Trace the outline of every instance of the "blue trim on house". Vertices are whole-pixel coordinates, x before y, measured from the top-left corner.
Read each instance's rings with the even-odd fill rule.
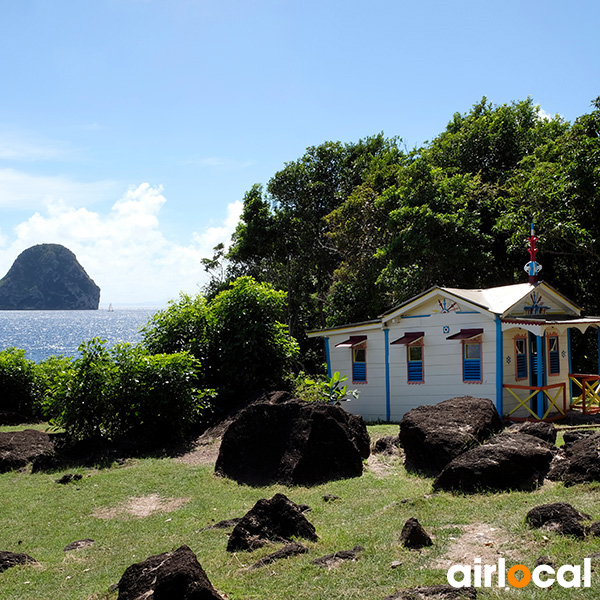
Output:
[[[421,318],[431,317],[430,316],[432,315],[428,314],[424,314],[420,315],[404,315],[400,318],[404,319]]]
[[[455,314],[479,314],[479,311],[455,311]]]
[[[326,359],[328,376],[331,380],[332,375],[331,368],[330,350],[329,345],[329,337],[324,337],[325,347]]]
[[[500,317],[497,314],[495,318],[496,324],[496,409],[501,417],[503,414],[503,337],[502,326]]]
[[[544,370],[543,366],[544,356],[544,336],[536,336],[537,357],[537,386],[541,388],[544,384]],[[543,416],[545,411],[544,408],[544,396],[543,392],[538,392],[537,397],[537,408],[536,412],[540,420]]]
[[[572,365],[571,342],[571,330],[569,327],[567,330],[567,341],[568,363],[568,374],[570,375],[572,372]],[[568,403],[570,406],[573,396],[573,383],[569,378],[568,392],[569,391]],[[599,334],[600,336],[600,329]],[[599,358],[600,361],[600,355]]]
[[[386,421],[390,421],[391,415],[391,405],[390,382],[390,375],[389,352],[389,330],[384,328],[385,359],[385,373],[386,395]]]

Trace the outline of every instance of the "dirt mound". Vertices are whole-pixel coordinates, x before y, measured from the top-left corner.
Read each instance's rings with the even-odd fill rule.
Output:
[[[506,491],[514,489],[530,490],[540,485],[549,471],[551,462],[558,449],[540,439],[523,433],[512,434],[505,432],[495,436],[487,443],[472,449],[452,460],[436,478],[433,485],[434,489],[470,493],[486,490]]]
[[[22,431],[6,432],[0,433],[0,473],[22,468],[35,461],[43,459],[53,454],[54,448],[50,437],[48,434],[32,429],[27,429]]]
[[[370,455],[370,440],[363,419],[347,413],[341,407],[286,398],[280,403],[260,403],[251,405],[241,412],[224,433],[215,469],[218,474],[226,476],[240,483],[262,486],[277,482],[289,485],[312,485],[332,480],[360,476],[363,469],[362,460]]]
[[[237,524],[233,530],[228,542],[227,551],[231,552],[240,551],[251,551],[263,546],[270,541],[279,542],[291,542],[294,537],[307,539],[311,541],[317,541],[318,537],[314,527],[304,516],[299,506],[292,502],[284,494],[276,494],[272,499],[260,499],[255,505]]]
[[[118,600],[140,600],[144,598],[153,598],[153,600],[224,600],[211,584],[196,556],[188,546],[184,545],[174,551],[152,556],[144,561],[132,565],[126,569],[118,584],[119,593]]]
[[[504,425],[491,400],[466,396],[449,399],[434,405],[419,406],[405,414],[400,424],[400,441],[405,453],[406,467],[410,470],[416,470],[435,475],[439,473],[449,462],[474,446],[483,442],[495,433],[502,431]]]

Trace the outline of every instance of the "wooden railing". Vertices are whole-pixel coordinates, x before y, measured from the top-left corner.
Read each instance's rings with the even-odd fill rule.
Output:
[[[566,397],[566,384],[563,382],[545,386],[535,386],[513,385],[505,384],[504,386],[517,401],[517,406],[512,409],[509,413],[504,415],[506,419],[517,421],[533,420],[537,421],[554,420],[562,418],[565,416],[568,409]],[[541,418],[529,405],[531,400],[541,392],[547,401],[548,408]],[[530,413],[531,417],[512,417],[521,407]],[[530,392],[525,398],[521,398],[514,390],[525,390]],[[559,413],[550,417],[554,409]],[[562,402],[558,399],[562,396]]]
[[[570,407],[573,410],[580,410],[583,414],[587,414],[600,412],[600,375],[588,374],[570,374],[569,378],[572,383],[572,388],[577,387],[582,392],[577,396],[573,395]]]

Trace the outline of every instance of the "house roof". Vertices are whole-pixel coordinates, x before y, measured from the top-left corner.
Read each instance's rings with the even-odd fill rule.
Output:
[[[340,333],[344,330],[369,329],[378,324],[382,325],[418,307],[437,293],[441,292],[450,297],[467,302],[474,306],[499,316],[504,323],[546,324],[567,322],[584,326],[599,323],[598,318],[594,317],[581,317],[581,310],[569,300],[545,282],[533,283],[523,283],[483,289],[468,289],[434,286],[388,311],[380,315],[378,319],[360,323],[342,325],[321,330],[313,330],[308,332],[309,337],[321,336],[327,332],[333,332]],[[566,308],[570,315],[548,314],[541,318],[536,316],[515,317],[511,315],[511,310],[536,290],[542,289],[549,293]],[[404,343],[398,340],[397,343]]]
[[[442,287],[440,289],[470,302],[497,314],[503,314],[537,287],[529,283],[523,283],[484,289],[471,289],[449,288]]]

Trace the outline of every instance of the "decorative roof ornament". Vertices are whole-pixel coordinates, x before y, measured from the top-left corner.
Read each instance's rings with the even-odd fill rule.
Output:
[[[531,232],[529,238],[528,238],[530,245],[528,252],[530,256],[530,260],[524,267],[525,272],[527,272],[529,276],[529,283],[534,284],[538,284],[538,275],[542,269],[542,265],[535,261],[538,250],[536,247],[536,243],[539,238],[535,234],[533,222],[531,225]]]

